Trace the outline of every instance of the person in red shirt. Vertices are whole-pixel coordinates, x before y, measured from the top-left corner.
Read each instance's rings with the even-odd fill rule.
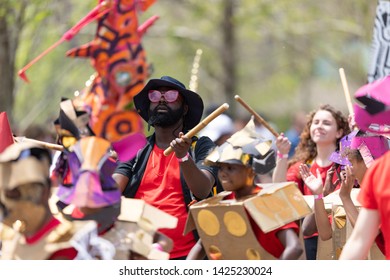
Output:
[[[386,259],[390,260],[390,202],[390,190],[389,186],[390,176],[390,151],[387,151],[384,155],[375,160],[365,173],[358,199],[362,206],[353,231],[344,248],[339,259],[366,259],[370,249],[377,236],[380,227],[384,239]],[[386,76],[371,83],[366,84],[357,90],[354,97],[364,105],[354,104],[355,119],[359,129],[389,137],[390,113],[390,98],[389,94],[390,76]]]
[[[125,197],[141,199],[155,207],[173,216],[178,218],[178,226],[174,229],[163,229],[159,230],[174,241],[174,246],[170,254],[170,259],[185,259],[196,241],[196,233],[183,235],[184,228],[188,215],[188,205],[194,200],[201,200],[211,195],[211,191],[217,179],[215,169],[202,164],[204,159],[215,145],[209,137],[203,137],[191,139],[185,136],[186,132],[194,127],[200,122],[203,112],[203,101],[197,93],[187,89],[180,81],[168,76],[164,76],[159,79],[151,79],[145,86],[134,98],[134,103],[140,115],[150,126],[154,127],[154,134],[148,138],[148,142],[144,148],[139,151],[137,156],[132,160],[120,163],[113,175]],[[166,157],[163,151],[169,147],[173,148],[173,152]]]
[[[233,192],[224,199],[242,200],[258,193],[262,188],[254,182],[257,175],[266,173],[273,169],[275,165],[275,157],[274,152],[271,148],[271,142],[262,142],[259,135],[256,134],[253,118],[245,128],[237,132],[222,145],[216,148],[205,160],[206,164],[218,166],[218,177],[222,186],[225,191],[229,191]],[[294,222],[288,223],[281,227],[266,233],[265,234],[249,215],[251,225],[257,240],[261,246],[271,255],[275,258],[285,260],[291,260],[298,259],[303,252],[298,236],[298,225]],[[204,254],[204,250],[201,246],[201,241],[192,249],[189,259],[200,259]]]
[[[345,143],[342,150],[333,154],[331,158],[336,161],[338,158],[346,170],[340,173],[341,181],[341,186],[339,195],[348,218],[352,226],[354,226],[359,213],[357,208],[354,204],[351,197],[351,191],[355,184],[355,180],[359,184],[362,182],[368,167],[372,164],[373,160],[379,157],[388,150],[388,145],[387,140],[383,136],[371,134],[366,134],[359,131],[354,131],[340,141]],[[332,222],[328,217],[326,212],[324,203],[322,199],[315,199],[315,216],[319,234],[322,240],[329,240],[332,236]],[[305,183],[314,195],[318,195],[322,196],[324,190],[322,180],[320,176],[317,177],[311,173],[307,166],[302,165],[300,171],[302,177]],[[377,239],[377,244],[380,250],[384,253],[384,246],[380,235]]]
[[[368,169],[361,185],[361,190],[358,196],[358,199],[362,206],[353,231],[342,251],[340,259],[366,259],[375,239],[378,245],[378,234],[380,228],[383,235],[384,251],[386,259],[390,260],[390,228],[389,221],[390,205],[389,201],[390,193],[388,185],[390,178],[390,150],[386,154],[374,162],[372,166]],[[383,248],[380,249],[383,253]]]
[[[337,173],[334,164],[329,158],[334,151],[339,147],[339,142],[342,137],[348,134],[350,130],[347,118],[339,111],[329,105],[323,105],[310,113],[305,127],[301,134],[299,143],[291,160],[287,160],[289,150],[291,145],[287,138],[282,134],[277,138],[276,143],[278,151],[276,165],[273,176],[273,182],[291,181],[296,182],[301,191],[305,195],[312,195],[310,189],[305,185],[300,173],[300,166],[304,164],[308,165],[310,170],[314,174],[319,174],[325,187],[326,185],[324,196],[339,188],[339,184],[334,184],[338,180]],[[302,231],[304,236],[306,255],[307,259],[316,259],[318,235],[314,213],[305,217],[302,223]],[[328,176],[328,182],[325,181]]]

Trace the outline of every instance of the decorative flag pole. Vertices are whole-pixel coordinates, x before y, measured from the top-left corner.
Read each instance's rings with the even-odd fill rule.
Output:
[[[263,118],[246,103],[239,95],[235,95],[235,97],[234,98],[247,110],[254,116],[257,121],[265,127],[276,137],[280,136],[279,135]]]
[[[64,147],[61,145],[51,143],[38,140],[24,137],[25,136],[17,136],[19,137],[15,137],[16,142],[20,143],[21,142],[31,142],[41,146],[44,148],[60,151],[64,151]]]
[[[340,76],[344,92],[344,93],[346,100],[348,108],[349,114],[352,115],[353,115],[354,111],[353,112],[353,107],[350,94],[348,87],[348,86],[344,70],[343,68],[340,68],[339,71]]]

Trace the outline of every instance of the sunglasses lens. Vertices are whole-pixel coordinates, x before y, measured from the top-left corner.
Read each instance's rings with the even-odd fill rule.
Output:
[[[159,102],[161,98],[161,94],[162,95],[160,91],[156,90],[150,90],[148,93],[149,100],[152,102]]]
[[[178,96],[178,91],[176,90],[170,90],[164,93],[164,97],[167,102],[173,102],[177,100]]]
[[[157,90],[150,90],[148,93],[149,100],[152,102],[160,102],[162,95],[166,101],[170,103],[176,101],[178,97],[179,93],[177,90],[170,90],[163,93]]]

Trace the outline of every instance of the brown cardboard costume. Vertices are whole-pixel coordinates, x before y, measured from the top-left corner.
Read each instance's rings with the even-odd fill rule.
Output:
[[[332,227],[333,234],[332,235],[332,259],[339,259],[343,248],[351,233],[353,229],[352,225],[347,216],[345,210],[339,197],[339,190],[325,198],[325,200],[331,206],[332,220],[333,220]],[[378,248],[375,242],[370,249],[370,253],[368,258],[374,260],[384,260],[385,257]],[[360,204],[357,199],[358,194],[360,190],[359,188],[353,188],[351,192],[351,197],[354,204],[360,210]]]
[[[253,219],[262,231],[266,233],[305,216],[311,212],[302,195],[297,187],[294,183],[285,182],[276,184],[262,184],[263,189],[257,194],[240,201],[222,199],[231,192],[223,192],[214,197],[207,199],[195,204],[190,207],[190,214],[186,224],[185,233],[196,228],[202,241],[203,246],[207,254],[210,259],[246,259],[250,260],[258,259],[271,260],[275,258],[260,245],[251,227],[249,216]]]
[[[275,152],[271,147],[272,141],[264,141],[260,135],[256,132],[253,117],[244,128],[234,134],[223,144],[213,150],[205,160],[205,164],[212,165],[217,165],[221,162],[235,164],[242,164],[246,166],[251,166],[257,174],[265,174],[272,170],[275,166]]]
[[[88,247],[89,242],[96,232],[96,223],[92,222],[68,223],[61,223],[52,216],[47,200],[50,192],[49,168],[51,159],[49,152],[33,143],[14,143],[0,154],[0,201],[3,211],[0,238],[2,242],[2,259],[47,259],[56,254],[58,258],[65,258],[71,256],[75,259],[79,252]],[[69,249],[67,254],[61,255],[63,249]],[[71,250],[74,254],[69,253]]]
[[[87,250],[88,246],[92,241],[96,235],[96,223],[92,221],[87,222],[63,222],[53,229],[52,231],[48,232],[37,241],[32,244],[29,244],[24,235],[15,228],[10,228],[3,224],[0,227],[0,238],[2,241],[1,260],[44,260],[48,259],[59,251],[64,249],[73,248],[81,250],[76,255],[75,259],[92,259],[87,252],[87,255],[80,254],[80,252]]]
[[[275,257],[265,250],[259,242],[252,228],[251,218],[265,234],[310,214],[311,210],[297,187],[294,183],[285,182],[276,184],[258,184],[262,189],[256,194],[250,195],[238,200],[234,199],[224,200],[231,192],[224,192],[195,204],[191,206],[184,234],[196,228],[201,239],[203,247],[209,259],[227,260],[232,259],[246,259],[250,260],[261,259],[275,259]],[[243,165],[251,168],[258,174],[267,173],[275,167],[275,155],[271,147],[271,141],[264,142],[255,131],[253,118],[243,129],[236,133],[223,144],[212,151],[205,160],[205,164],[214,165],[225,163]]]
[[[340,256],[343,248],[345,244],[352,232],[353,227],[347,216],[341,200],[339,197],[339,189],[324,198],[324,203],[326,211],[332,218],[332,238],[324,241],[318,238],[317,260],[337,260]],[[375,242],[371,247],[368,259],[377,260],[384,260],[385,256],[381,252]],[[360,190],[359,188],[353,188],[351,192],[351,197],[353,202],[356,207],[360,208],[360,204],[357,200],[357,196]],[[312,208],[314,205],[314,200],[313,196],[307,195],[303,197]]]
[[[157,231],[160,228],[175,228],[177,225],[177,218],[170,215],[138,199],[123,198],[122,196],[120,206],[120,213],[115,222],[110,229],[100,234],[99,237],[114,245],[115,251],[112,259],[118,260],[139,259],[162,260],[169,259],[169,253],[173,246],[173,241],[169,238]],[[68,211],[72,211],[73,204],[64,209],[64,215]]]
[[[126,198],[122,197],[121,206],[121,213],[118,218],[113,229],[109,231],[102,237],[114,243],[118,243],[118,234],[122,236],[121,250],[116,246],[117,251],[115,259],[136,259],[138,254],[140,259],[149,259],[154,260],[169,259],[169,253],[173,246],[173,240],[158,232],[158,228],[176,228],[178,219],[146,203],[142,200]]]

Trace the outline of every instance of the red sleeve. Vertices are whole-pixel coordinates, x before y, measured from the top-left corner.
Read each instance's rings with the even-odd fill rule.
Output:
[[[293,229],[296,233],[298,236],[299,232],[298,234],[299,229],[297,223],[293,222],[292,222],[281,227],[271,231],[267,233],[264,233],[260,228],[254,221],[251,217],[250,222],[255,235],[257,239],[260,244],[265,250],[276,258],[279,258],[280,256],[283,252],[285,248],[277,236],[277,234],[280,230]]]
[[[71,247],[72,248],[67,248],[59,250],[53,253],[48,259],[51,260],[74,260],[77,255],[77,251],[75,248]]]
[[[278,231],[286,229],[293,229],[299,236],[299,227],[297,223],[298,222],[293,222],[289,223],[275,230]]]
[[[288,168],[286,177],[287,181],[297,183],[298,187],[302,193],[303,195],[304,193],[304,186],[302,178],[300,177],[299,168],[300,164],[301,166],[301,162],[296,162]]]
[[[385,252],[385,242],[382,232],[380,232],[376,238],[375,240],[376,244],[382,253],[382,254],[386,255]]]

